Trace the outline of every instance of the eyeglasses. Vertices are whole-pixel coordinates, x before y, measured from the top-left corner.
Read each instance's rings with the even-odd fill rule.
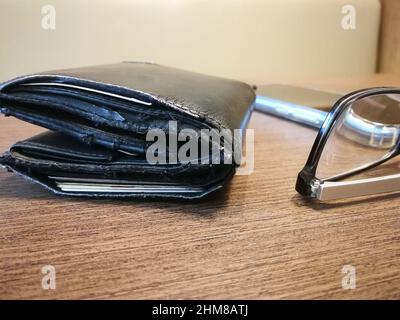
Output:
[[[301,195],[322,200],[330,200],[398,191],[400,191],[400,172],[394,168],[398,173],[350,180],[348,178],[353,177],[361,173],[370,172],[374,167],[388,162],[400,153],[400,89],[394,88],[372,88],[357,91],[346,95],[337,101],[329,113],[312,108],[290,104],[280,101],[259,96],[256,102],[256,109],[268,113],[314,127],[319,127],[319,131],[305,166],[298,175],[296,189]]]

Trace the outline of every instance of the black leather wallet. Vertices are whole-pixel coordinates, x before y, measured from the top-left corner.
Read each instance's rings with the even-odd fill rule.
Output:
[[[145,155],[151,143],[146,138],[146,134],[152,129],[161,130],[168,136],[171,132],[170,124],[173,120],[177,125],[176,130],[189,129],[199,133],[203,130],[245,129],[256,97],[252,88],[243,83],[148,63],[125,62],[121,63],[49,72],[16,78],[0,85],[0,109],[2,113],[47,128],[47,132],[15,144],[0,159],[1,165],[59,194],[78,196],[111,197],[200,198],[224,186],[233,176],[236,166],[235,162],[214,164],[201,161],[184,163],[178,161],[165,163],[149,163]]]

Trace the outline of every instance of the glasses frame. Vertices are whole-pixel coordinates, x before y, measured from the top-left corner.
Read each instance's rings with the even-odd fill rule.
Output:
[[[318,179],[316,176],[317,167],[322,153],[330,134],[335,126],[337,120],[349,105],[360,99],[372,96],[384,94],[400,94],[400,88],[384,87],[371,88],[364,89],[352,92],[339,99],[334,105],[326,117],[321,127],[315,140],[304,168],[298,174],[296,185],[296,191],[304,196],[316,198],[320,200],[331,200],[350,197],[368,195],[385,192],[400,191],[400,174],[389,175],[381,177],[339,182],[339,180],[371,168],[383,163],[391,159],[400,153],[400,140],[399,138],[394,148],[386,155],[377,161],[369,163],[346,172],[327,179]]]

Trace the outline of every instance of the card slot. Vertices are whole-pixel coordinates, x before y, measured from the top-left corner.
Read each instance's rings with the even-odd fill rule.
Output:
[[[128,135],[126,131],[117,129],[104,131],[101,127],[93,127],[91,123],[82,119],[73,116],[67,113],[57,112],[51,112],[47,110],[33,110],[32,105],[15,106],[2,105],[3,112],[22,120],[72,137],[80,141],[86,145],[99,145],[112,150],[118,150],[120,149],[133,154],[144,154],[149,144],[139,135]]]

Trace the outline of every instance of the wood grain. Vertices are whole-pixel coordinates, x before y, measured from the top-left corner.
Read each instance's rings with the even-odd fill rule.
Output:
[[[316,134],[314,130],[262,114],[255,113],[249,126],[255,129],[255,172],[248,176],[236,176],[227,190],[199,202],[124,201],[77,199],[58,197],[4,170],[0,174],[0,298],[67,299],[121,298],[140,299],[210,299],[288,299],[293,298],[356,299],[400,299],[400,226],[399,213],[400,199],[397,194],[325,203],[318,203],[302,199],[294,190],[297,173],[302,168]],[[16,141],[43,130],[10,118],[0,118],[0,147],[3,151]],[[43,290],[41,268],[49,264],[55,266],[57,274],[57,286],[55,290]],[[342,266],[350,264],[356,267],[357,287],[353,290],[342,290]]]

